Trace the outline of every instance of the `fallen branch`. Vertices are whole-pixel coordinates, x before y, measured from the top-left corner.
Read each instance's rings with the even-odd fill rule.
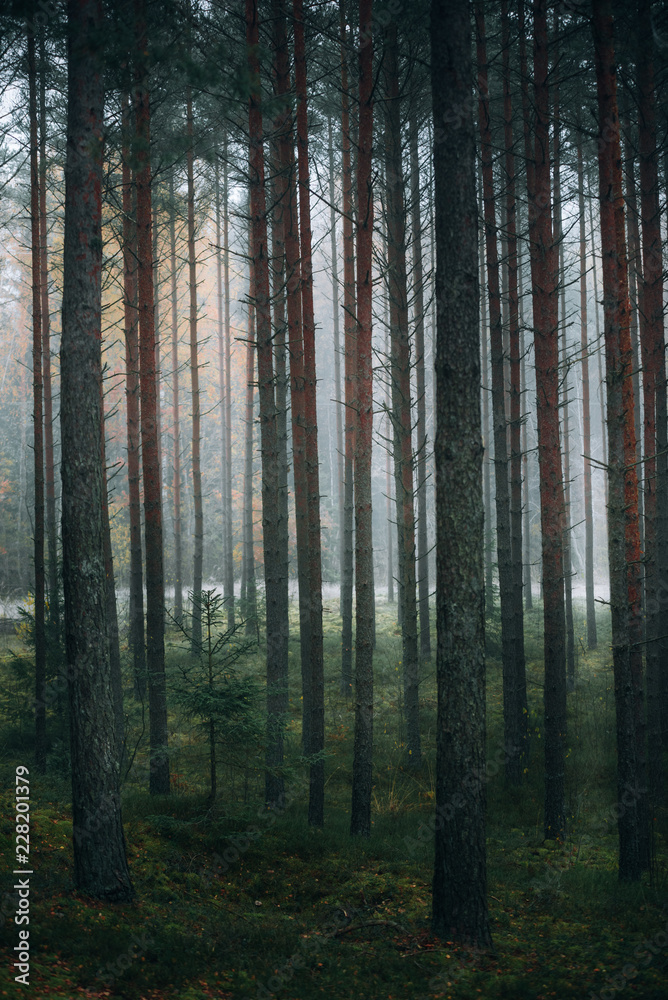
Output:
[[[402,925],[390,920],[370,920],[362,923],[354,924],[339,929],[333,932],[333,936],[341,935],[346,933],[358,931],[369,927],[380,926],[387,926],[399,931],[404,934],[408,935],[409,933]]]

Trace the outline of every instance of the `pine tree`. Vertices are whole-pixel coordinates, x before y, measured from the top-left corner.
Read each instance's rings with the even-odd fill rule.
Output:
[[[435,445],[437,501],[437,670],[438,692],[436,795],[437,818],[432,913],[433,929],[442,939],[455,939],[484,948],[492,946],[486,896],[485,791],[479,776],[485,768],[485,708],[482,447],[480,413],[480,347],[475,142],[470,90],[472,72],[470,8],[456,0],[431,0],[432,85],[434,126],[441,134],[434,147],[435,217],[437,252],[436,289],[437,317],[437,428]],[[452,106],[468,109],[453,127],[448,111]]]
[[[106,584],[103,527],[104,481],[100,443],[102,430],[101,391],[102,150],[104,94],[102,57],[98,43],[102,27],[102,6],[99,0],[68,0],[68,93],[61,373],[61,411],[63,530],[63,569],[72,773],[72,806],[75,885],[80,892],[108,901],[127,902],[133,895],[125,851],[120,804],[118,763],[107,636]]]

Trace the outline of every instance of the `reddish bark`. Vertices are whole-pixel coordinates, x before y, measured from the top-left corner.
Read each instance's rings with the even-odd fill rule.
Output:
[[[30,147],[30,191],[33,343],[32,348],[33,388],[33,417],[34,427],[33,446],[34,468],[34,531],[33,543],[35,582],[34,601],[35,669],[35,763],[39,773],[46,772],[46,718],[45,695],[46,673],[45,598],[45,544],[43,411],[42,332],[41,253],[39,197],[40,193],[37,99],[37,77],[34,29],[29,23],[27,37],[29,96]]]
[[[592,0],[600,135],[598,149],[606,360],[608,451],[608,534],[613,661],[617,723],[617,775],[619,800],[627,787],[638,788],[643,783],[642,714],[642,655],[639,574],[640,552],[638,527],[636,451],[627,265],[625,243],[620,144],[612,18],[610,0]],[[626,808],[618,818],[620,880],[638,880],[647,863],[647,818],[641,797]]]
[[[321,756],[324,748],[324,699],[320,498],[317,425],[315,335],[311,239],[307,106],[307,81],[305,51],[303,0],[293,0],[295,72],[297,104],[297,134],[301,263],[304,362],[304,417],[306,433],[305,449],[309,568],[309,683],[311,700],[309,729],[310,739],[309,753],[319,755],[319,759],[311,765],[309,809],[309,824],[323,826],[324,796],[324,761]]]
[[[135,25],[137,58],[135,74],[135,107],[138,166],[136,176],[137,197],[138,287],[142,460],[143,470],[147,612],[146,628],[151,760],[149,786],[151,794],[168,794],[170,790],[169,763],[167,752],[167,712],[164,662],[164,593],[161,485],[157,429],[157,393],[151,216],[150,111],[146,57],[148,44],[146,32],[145,0],[135,0]]]
[[[564,786],[566,707],[564,573],[563,566],[564,496],[559,427],[559,364],[557,278],[557,252],[552,233],[551,189],[549,149],[548,43],[547,38],[546,0],[536,0],[534,7],[534,62],[535,148],[527,167],[536,377],[542,548],[542,578],[544,609],[545,798],[544,831],[547,839],[562,837],[565,817]],[[522,59],[524,24],[520,23],[520,38]],[[522,71],[523,85],[526,89],[526,56]]]
[[[642,462],[642,444],[643,440],[640,371],[641,366],[638,321],[638,313],[643,310],[642,299],[642,273],[639,226],[635,173],[635,152],[632,145],[628,123],[621,121],[623,140],[624,161],[623,165],[624,193],[626,209],[628,278],[630,309],[630,334],[632,347],[633,389],[635,403],[634,412],[636,447],[636,463]],[[643,491],[638,489],[638,519],[640,548],[643,553],[645,549],[644,539]],[[639,569],[641,596],[644,590],[644,563],[641,562]],[[642,470],[640,463],[638,469]]]
[[[373,739],[373,675],[374,611],[371,483],[371,466],[373,418],[372,371],[372,255],[374,210],[372,176],[373,96],[373,57],[372,0],[359,0],[359,20],[361,44],[359,50],[359,121],[357,187],[357,341],[356,362],[357,384],[357,422],[354,457],[355,499],[356,654],[355,673],[355,724],[352,792],[351,831],[353,835],[370,836]]]
[[[511,545],[515,655],[515,680],[521,742],[526,741],[527,700],[524,640],[523,591],[522,502],[521,394],[520,373],[520,325],[519,320],[516,182],[510,77],[510,37],[507,1],[502,6],[502,40],[505,166],[506,172],[506,241],[507,245],[509,373],[510,395],[509,406],[510,428],[510,499]]]
[[[642,353],[644,420],[645,573],[647,638],[646,653],[648,730],[650,773],[650,787],[655,797],[662,787],[662,676],[665,672],[666,656],[659,637],[663,634],[661,604],[665,599],[665,538],[666,476],[666,383],[664,367],[663,266],[657,150],[656,107],[653,40],[649,0],[638,0],[639,44],[637,63],[639,116],[640,186],[643,267],[641,276],[640,341]]]

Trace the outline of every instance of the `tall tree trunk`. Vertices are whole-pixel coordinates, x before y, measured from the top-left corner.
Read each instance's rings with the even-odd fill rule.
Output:
[[[572,590],[572,558],[570,468],[570,419],[568,378],[570,370],[570,364],[568,359],[567,330],[565,307],[566,300],[565,293],[566,278],[565,274],[563,241],[559,244],[559,267],[561,360],[563,377],[562,408],[564,491],[565,512],[564,519],[564,540],[563,544],[565,597],[566,647],[567,690],[571,692],[575,690],[575,647]]]
[[[29,23],[27,35],[27,47],[29,91],[30,151],[32,310],[33,342],[32,348],[34,433],[33,438],[34,476],[34,536],[33,543],[35,580],[34,601],[35,682],[35,762],[38,773],[46,773],[46,710],[45,697],[46,675],[45,588],[45,556],[44,466],[43,405],[41,256],[39,200],[40,196],[36,49],[33,26]]]
[[[581,141],[577,143],[577,170],[579,207],[580,267],[580,314],[582,382],[582,410],[584,466],[585,570],[587,637],[588,649],[594,649],[597,645],[597,632],[595,611],[593,522],[591,452],[591,427],[588,336],[586,239],[583,159]]]
[[[229,252],[229,188],[228,165],[228,138],[225,132],[223,142],[223,277],[225,312],[224,323],[225,375],[225,422],[226,432],[225,455],[226,471],[225,526],[227,562],[225,567],[224,590],[227,612],[227,629],[235,627],[233,514],[232,499],[232,415],[231,358],[230,295]]]
[[[182,621],[183,611],[182,544],[181,535],[181,450],[179,384],[177,275],[175,222],[176,210],[174,184],[174,173],[172,168],[169,178],[170,202],[170,264],[171,286],[171,337],[172,359],[172,410],[173,432],[173,514],[174,536],[174,585],[175,589],[174,610],[175,617],[178,622]]]
[[[548,55],[546,0],[536,0],[534,7],[534,103],[536,111],[534,127],[535,151],[527,156],[527,190],[528,194],[536,379],[541,516],[544,623],[545,802],[544,815],[544,832],[547,839],[561,838],[564,829],[565,811],[564,769],[565,765],[566,701],[564,569],[563,562],[564,498],[559,426],[559,346],[558,342],[557,251],[553,238],[548,130],[549,126]],[[522,5],[520,17],[520,46],[523,87],[527,84]]]
[[[643,308],[642,301],[642,273],[639,226],[634,161],[634,152],[631,145],[630,128],[628,122],[622,127],[624,155],[624,178],[627,230],[628,276],[630,311],[630,331],[632,352],[635,436],[636,440],[636,461],[640,471],[642,468],[643,425],[640,383],[640,353],[638,315]],[[645,553],[643,505],[643,489],[638,489],[638,520],[640,551]],[[644,579],[644,562],[639,565],[641,603],[643,603]]]
[[[508,18],[508,5],[505,1],[502,5],[502,30],[505,164],[506,174],[506,221],[505,228],[507,249],[508,301],[510,455],[510,521],[515,655],[514,659],[517,708],[521,744],[525,742],[528,712],[524,642],[523,589],[521,410],[519,301],[518,294],[518,259],[515,166],[510,79],[510,34]]]
[[[217,334],[221,432],[220,447],[221,475],[221,508],[222,574],[225,582],[228,558],[226,524],[226,477],[227,473],[226,452],[226,410],[224,354],[224,304],[221,248],[222,232],[220,176],[220,164],[219,149],[214,150],[214,196],[216,243],[216,318]]]
[[[385,150],[388,288],[390,316],[392,408],[393,439],[398,521],[401,525],[402,556],[399,561],[402,568],[402,659],[408,764],[419,768],[421,761],[419,714],[419,669],[415,550],[415,518],[414,511],[411,388],[411,365],[408,320],[404,186],[402,162],[399,84],[399,58],[396,20],[391,20],[385,32],[384,62],[385,80]]]
[[[106,601],[107,639],[109,652],[111,696],[113,704],[115,727],[115,757],[119,770],[122,762],[125,735],[124,728],[123,691],[116,595],[109,513],[109,502],[106,460],[106,440],[103,383],[101,379],[100,384],[100,402],[101,424],[100,445],[102,465],[102,514]]]
[[[661,680],[665,667],[660,641],[663,634],[661,604],[666,598],[662,579],[667,570],[662,554],[661,523],[665,516],[666,497],[665,492],[666,406],[665,349],[663,319],[663,264],[658,173],[653,39],[649,0],[638,0],[638,53],[637,64],[639,116],[640,176],[640,195],[643,266],[641,278],[640,341],[642,351],[644,424],[646,639],[647,707],[650,790],[653,802],[657,801],[663,787],[662,753]]]
[[[564,488],[564,527],[563,550],[566,636],[567,689],[573,692],[575,681],[574,630],[572,600],[572,572],[570,506],[570,436],[568,382],[569,367],[566,341],[565,286],[561,186],[560,93],[560,79],[558,37],[559,25],[558,12],[554,10],[553,108],[554,239],[557,257],[558,319],[560,330],[562,360],[563,390],[561,403],[562,415]]]
[[[431,657],[428,548],[427,501],[427,467],[426,396],[424,329],[424,290],[419,160],[418,149],[418,126],[415,108],[411,103],[411,116],[409,126],[411,193],[411,213],[413,276],[413,309],[415,329],[415,355],[417,406],[417,459],[416,463],[418,514],[417,551],[417,576],[419,595],[420,636],[420,655],[427,662]]]
[[[275,770],[283,763],[283,734],[289,708],[288,697],[288,670],[287,647],[289,636],[289,533],[287,422],[287,377],[285,271],[285,253],[282,212],[284,207],[276,199],[275,179],[280,171],[280,151],[276,136],[280,128],[280,110],[275,121],[275,135],[271,143],[271,172],[273,179],[270,196],[273,205],[271,266],[272,282],[275,380],[276,426],[278,457],[279,520],[278,543],[281,566],[279,577],[281,586],[280,593],[282,603],[278,613],[284,629],[286,649],[285,656],[275,662],[271,680],[268,679],[267,702],[269,744],[267,758],[267,770],[265,778],[265,799],[266,803],[279,802],[284,790],[284,777]]]
[[[47,129],[46,114],[46,64],[45,31],[43,26],[40,33],[39,69],[40,73],[40,122],[39,191],[40,243],[41,323],[42,331],[42,361],[46,516],[46,537],[48,545],[48,562],[47,566],[48,580],[49,620],[57,633],[59,625],[60,610],[56,516],[54,447],[53,436],[53,413],[51,371],[50,322],[48,272],[47,212],[46,205],[47,179],[46,136]]]
[[[155,355],[156,387],[156,428],[158,459],[158,465],[161,471],[161,484],[162,482],[162,429],[160,381],[161,377],[160,336],[160,301],[159,297],[160,291],[159,264],[158,233],[158,186],[156,181],[152,196],[152,227],[151,232],[152,244],[154,307]]]
[[[493,573],[493,535],[492,512],[491,475],[492,456],[490,446],[492,438],[490,431],[489,408],[487,303],[485,273],[485,255],[484,232],[479,237],[479,283],[481,302],[480,316],[481,328],[481,352],[482,420],[484,453],[483,462],[483,486],[485,529],[485,613],[487,618],[491,618],[494,612]],[[479,174],[478,209],[482,217],[482,182]]]
[[[202,644],[201,601],[203,566],[203,543],[204,535],[200,446],[201,438],[197,307],[197,283],[195,241],[194,174],[194,147],[192,93],[189,83],[186,88],[187,132],[187,215],[189,282],[189,314],[192,426],[192,452],[191,457],[193,485],[194,519],[193,586],[191,640],[193,656],[198,655]]]
[[[529,476],[527,423],[529,414],[526,414],[522,422],[523,489],[523,508],[524,526],[523,530],[524,552],[524,585],[525,607],[527,611],[532,610],[533,606],[532,587],[532,559],[531,536],[531,516],[529,500]],[[522,319],[520,318],[521,383],[523,392],[527,393],[524,328]]]
[[[331,249],[334,349],[334,394],[336,410],[336,440],[337,458],[336,462],[337,482],[337,498],[339,545],[339,575],[342,582],[344,567],[344,515],[345,497],[343,425],[345,409],[342,398],[341,369],[341,349],[339,307],[339,273],[336,224],[336,199],[333,128],[331,116],[328,116],[329,178]]]
[[[135,102],[138,168],[136,175],[137,199],[138,275],[138,305],[139,311],[141,424],[146,564],[147,628],[147,668],[149,693],[150,765],[149,787],[151,794],[168,794],[170,790],[164,643],[164,591],[161,481],[157,429],[157,382],[155,342],[151,223],[150,107],[146,59],[147,45],[145,11],[145,0],[135,0],[135,24],[137,53]]]
[[[627,267],[625,250],[620,141],[611,7],[609,0],[593,0],[593,17],[599,121],[604,140],[599,142],[599,191],[602,247],[607,396],[608,462],[608,534],[613,661],[617,723],[617,779],[619,800],[628,803],[627,787],[639,790],[644,781],[638,736],[638,720],[642,699],[642,648],[640,641],[639,547],[633,387]],[[640,798],[635,795],[618,817],[619,845],[619,877],[626,881],[637,881],[646,865],[647,817]]]
[[[501,613],[503,679],[503,708],[505,740],[509,750],[506,759],[506,778],[512,785],[520,785],[522,777],[522,747],[525,729],[525,721],[518,682],[517,643],[515,633],[516,625],[512,555],[504,377],[504,358],[493,174],[492,144],[489,108],[488,73],[483,6],[480,0],[475,4],[479,92],[479,119],[482,154],[483,197],[487,258],[492,374],[492,398],[494,433],[494,453],[498,566]]]
[[[396,517],[396,495],[393,502],[392,493],[392,458],[389,443],[391,439],[392,426],[391,421],[391,380],[387,381],[384,405],[387,418],[387,425],[386,470],[387,536],[387,562],[388,584],[388,602],[394,601],[394,583],[393,540]],[[384,295],[384,309],[386,330],[385,341],[385,355],[388,360],[390,356],[390,332],[389,301],[387,295]]]
[[[603,471],[605,488],[606,504],[607,510],[608,490],[607,467],[607,445],[605,412],[606,408],[605,387],[602,358],[603,352],[600,348],[600,340],[601,336],[598,291],[597,262],[593,208],[594,197],[589,198],[589,217],[592,247],[592,268],[594,295],[594,306],[596,337],[598,360],[599,393]],[[588,191],[592,190],[591,176],[587,175]]]
[[[434,145],[437,259],[436,282],[437,323],[437,431],[435,440],[437,508],[437,672],[438,690],[436,808],[437,813],[432,926],[441,938],[460,940],[484,948],[492,946],[486,896],[485,787],[477,776],[485,770],[485,693],[482,472],[483,450],[480,429],[480,348],[475,144],[472,110],[443,129],[443,140]],[[431,0],[432,95],[435,129],[453,121],[447,110],[453,107],[471,109],[470,82],[472,78],[470,6],[449,0]]]
[[[137,239],[133,192],[134,188],[130,160],[130,112],[128,96],[124,96],[122,107],[123,134],[122,171],[124,302],[124,326],[126,373],[127,452],[130,540],[129,644],[132,656],[135,692],[143,701],[146,690],[146,657],[144,631],[143,571],[141,533],[140,484],[140,465],[139,358],[137,296]]]
[[[309,730],[310,738],[309,754],[318,756],[311,764],[309,808],[309,824],[323,826],[324,796],[324,686],[322,604],[322,569],[316,387],[315,323],[314,315],[309,180],[307,105],[307,83],[303,10],[303,0],[293,0],[295,73],[297,104],[297,134],[300,230],[304,360],[304,418],[307,431],[305,444],[309,568],[309,681],[311,697]]]
[[[302,263],[300,257],[298,203],[294,150],[293,123],[290,107],[290,73],[285,0],[274,0],[274,39],[277,93],[284,111],[278,137],[282,170],[275,180],[277,201],[281,202],[285,246],[289,352],[290,360],[291,418],[299,596],[301,668],[302,682],[302,746],[305,754],[309,754],[311,714],[311,654],[310,649],[311,609],[309,599],[310,578],[309,531],[309,502],[307,480],[307,440],[305,420],[305,384],[302,312]]]
[[[249,286],[247,358],[246,359],[246,400],[245,423],[243,528],[242,574],[241,595],[242,606],[246,621],[244,633],[248,636],[256,635],[258,631],[254,544],[253,473],[253,438],[255,383],[254,379],[255,359],[255,286],[252,262]],[[248,250],[253,250],[251,242]]]
[[[280,524],[280,552],[283,563],[282,578],[285,582],[285,627],[289,635],[289,601],[288,592],[289,570],[289,523],[288,482],[289,476],[288,447],[288,402],[287,355],[286,338],[287,334],[285,280],[285,250],[282,212],[284,207],[276,198],[275,178],[280,173],[280,149],[276,137],[280,128],[280,111],[275,121],[275,135],[271,144],[271,168],[273,180],[270,197],[273,205],[272,222],[272,285],[274,337],[275,395],[277,418],[279,476],[279,496],[281,509]],[[286,661],[283,683],[285,694],[285,712],[287,708],[288,673]]]
[[[107,901],[128,902],[133,895],[125,850],[121,813],[107,631],[103,518],[104,484],[101,455],[101,342],[103,67],[98,40],[102,31],[102,6],[99,0],[68,0],[68,97],[61,367],[61,412],[63,527],[63,568],[72,776],[72,801],[75,886],[79,892]]]
[[[341,77],[342,109],[341,122],[342,168],[343,247],[344,255],[344,353],[345,417],[344,493],[343,558],[340,600],[342,624],[342,655],[341,692],[348,697],[352,694],[353,613],[354,491],[354,458],[357,417],[355,402],[355,363],[356,341],[355,314],[356,308],[355,277],[355,250],[353,230],[353,183],[351,157],[351,133],[345,0],[339,0],[340,21]]]
[[[356,390],[357,418],[354,455],[355,505],[356,650],[355,663],[355,720],[352,788],[351,835],[370,837],[373,746],[373,623],[374,612],[371,479],[373,419],[372,359],[372,254],[374,205],[372,180],[373,76],[372,0],[359,0],[359,36],[367,42],[359,48],[359,121],[357,187],[358,211],[357,240],[357,311]]]
[[[260,403],[260,422],[262,465],[262,509],[266,610],[268,741],[265,791],[267,804],[273,802],[283,793],[282,776],[272,769],[281,767],[283,750],[282,732],[287,705],[286,679],[288,651],[287,612],[287,580],[284,574],[284,557],[281,552],[279,449],[274,388],[272,333],[269,282],[269,258],[267,234],[261,99],[258,51],[258,21],[257,0],[246,0],[246,38],[251,85],[249,115],[250,157],[251,262],[257,333],[258,376]]]

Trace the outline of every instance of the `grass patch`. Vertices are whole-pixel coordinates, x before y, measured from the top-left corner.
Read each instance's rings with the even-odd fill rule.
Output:
[[[317,997],[430,1000],[584,998],[616,987],[644,1000],[665,1000],[668,951],[666,892],[666,810],[657,810],[655,823],[656,869],[654,882],[631,886],[618,883],[616,825],[605,821],[615,800],[614,706],[608,632],[601,614],[598,651],[589,652],[578,644],[578,683],[570,699],[567,774],[568,836],[562,845],[542,842],[542,646],[540,608],[527,617],[527,674],[530,708],[531,750],[525,784],[520,791],[506,788],[501,770],[488,781],[488,889],[495,953],[483,956],[432,937],[429,925],[433,848],[428,822],[433,813],[436,709],[434,663],[422,665],[421,701],[424,763],[416,773],[405,768],[397,607],[379,603],[376,659],[375,772],[372,837],[368,842],[350,841],[349,820],[353,727],[352,706],[339,695],[339,640],[335,601],[326,620],[326,810],[324,831],[308,828],[304,767],[300,757],[299,656],[295,616],[292,623],[287,771],[295,796],[280,816],[262,810],[262,756],[254,742],[220,761],[220,797],[213,807],[207,801],[205,747],[178,712],[170,717],[174,787],[171,797],[150,797],[145,790],[146,747],[140,707],[128,697],[128,738],[138,751],[122,792],[129,863],[138,901],[128,906],[94,904],[74,892],[64,709],[50,708],[50,731],[57,735],[46,779],[32,779],[31,996],[118,997],[134,1000],[279,997],[283,1000],[313,1000]],[[16,764],[30,763],[31,733],[21,714],[22,691],[11,689],[13,668],[6,656],[0,664],[0,680],[14,711],[2,734],[0,852],[5,873],[3,891],[11,893],[14,844],[10,790]],[[503,741],[501,671],[492,649],[488,658],[488,750],[490,760]],[[9,959],[0,972],[0,998],[16,991]],[[18,939],[11,912],[1,929],[8,955]],[[263,656],[249,654],[242,666],[249,676],[262,677]]]

